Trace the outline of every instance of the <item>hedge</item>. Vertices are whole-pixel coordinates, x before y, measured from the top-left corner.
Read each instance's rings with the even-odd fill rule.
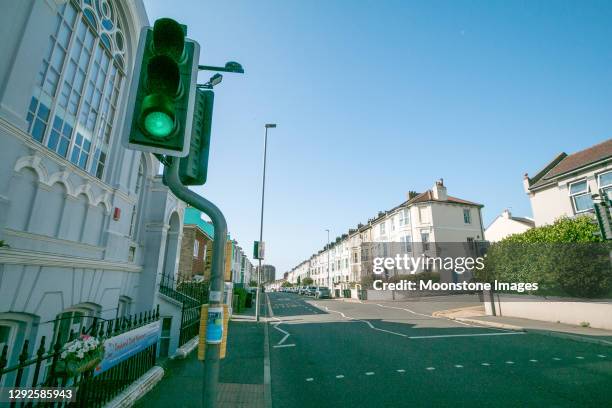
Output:
[[[478,280],[491,282],[495,280],[503,282],[538,282],[541,289],[536,294],[568,296],[586,298],[594,298],[611,295],[612,287],[612,271],[610,257],[610,242],[603,242],[597,234],[598,227],[589,216],[582,216],[573,219],[563,218],[550,225],[533,228],[523,233],[510,236],[490,246],[485,258],[485,268],[476,275]]]

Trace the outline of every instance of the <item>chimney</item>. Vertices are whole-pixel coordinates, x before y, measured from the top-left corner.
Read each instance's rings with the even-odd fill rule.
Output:
[[[524,191],[527,193],[529,193],[529,189],[531,184],[531,181],[529,177],[528,173],[525,173],[523,179],[523,183]]]
[[[439,179],[441,180],[436,181],[432,190],[433,198],[436,200],[446,201],[448,199],[447,192],[446,188],[443,183],[443,179]]]
[[[502,213],[502,217],[507,218],[505,219],[509,219],[513,216],[512,215],[509,209],[505,209]]]

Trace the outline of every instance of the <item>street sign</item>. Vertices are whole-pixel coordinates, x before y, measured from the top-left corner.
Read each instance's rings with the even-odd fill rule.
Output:
[[[265,242],[261,241],[254,241],[253,258],[256,259],[263,260],[265,255]]]

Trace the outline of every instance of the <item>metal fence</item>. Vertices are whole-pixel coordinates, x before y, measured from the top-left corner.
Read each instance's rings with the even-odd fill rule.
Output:
[[[114,366],[97,376],[93,377],[93,368],[75,376],[69,376],[65,371],[59,370],[60,357],[65,343],[59,342],[62,337],[58,335],[55,344],[47,343],[45,336],[41,337],[40,342],[35,351],[30,349],[29,341],[25,340],[16,365],[7,366],[8,345],[4,345],[0,358],[0,385],[3,379],[8,380],[6,387],[74,387],[76,391],[76,401],[60,403],[21,403],[21,406],[29,407],[36,406],[61,407],[67,406],[76,407],[100,407],[110,400],[156,364],[157,344],[152,345]],[[82,333],[75,333],[72,329],[68,336],[68,343],[81,334],[88,334],[103,340],[124,333],[153,322],[159,320],[159,306],[153,310],[112,320],[105,320],[94,318],[90,328],[83,328]],[[11,408],[16,406],[15,402],[10,404]]]
[[[179,338],[179,347],[183,345],[191,339],[198,335],[201,305],[208,302],[209,286],[209,282],[178,281],[172,276],[164,274],[161,278],[159,292],[171,298],[182,303],[181,324]]]

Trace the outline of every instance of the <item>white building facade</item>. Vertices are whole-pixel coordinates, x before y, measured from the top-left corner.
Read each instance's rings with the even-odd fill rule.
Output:
[[[128,90],[139,32],[148,22],[142,1],[82,0],[23,0],[4,2],[0,19],[2,26],[19,35],[5,35],[0,48],[4,57],[0,63],[0,242],[0,344],[10,344],[9,365],[15,362],[23,340],[37,345],[42,335],[53,340],[71,329],[79,330],[95,318],[110,319],[151,309],[160,302],[156,289],[162,273],[175,274],[180,244],[184,205],[169,192],[157,175],[159,164],[152,155],[124,149],[120,142]],[[166,350],[171,349],[173,340],[167,339]],[[174,332],[181,321],[170,324]],[[60,317],[62,324],[52,323]]]
[[[493,221],[485,230],[485,240],[492,242],[497,242],[509,236],[522,233],[534,227],[535,223],[532,219],[524,217],[517,217],[513,216],[509,209],[505,209],[500,215],[496,217]]]
[[[599,194],[600,190],[611,199],[612,197],[612,139],[570,155],[563,153],[559,155],[534,176],[530,178],[526,173],[524,179],[524,188],[529,197],[531,203],[535,225],[539,226],[552,223],[559,218],[593,214],[593,194]]]

